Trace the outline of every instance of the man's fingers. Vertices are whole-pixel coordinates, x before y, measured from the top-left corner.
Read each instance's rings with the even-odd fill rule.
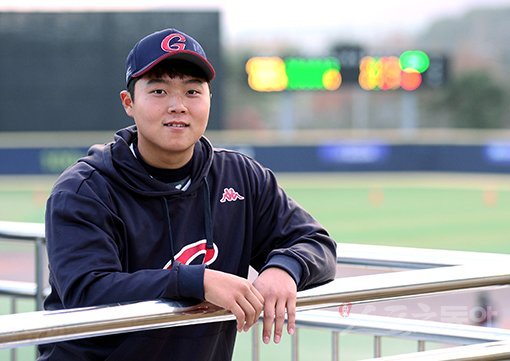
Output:
[[[273,339],[276,344],[280,343],[283,332],[283,327],[285,323],[285,317],[287,314],[287,332],[292,335],[295,331],[296,306],[295,299],[291,299],[286,302],[279,302],[275,305],[274,303],[269,304],[267,300],[264,309],[263,334],[263,342],[267,344],[271,339],[273,324],[274,326],[274,334]]]
[[[248,328],[250,327],[257,322],[263,310],[264,306],[264,300],[262,296],[260,295],[259,291],[252,286],[253,293],[250,297],[249,300],[255,311],[253,317],[253,319],[251,323]]]
[[[237,321],[237,328],[240,332],[244,329],[246,331],[257,321],[263,308],[264,300],[260,292],[248,280],[226,273],[209,269],[206,269],[204,273],[204,295],[206,300],[214,304],[224,308],[233,313]]]
[[[286,304],[283,302],[278,302],[276,306],[275,313],[275,320],[274,337],[274,341],[277,345],[280,341],[282,336],[282,332],[285,319],[285,312]]]
[[[237,329],[239,332],[242,331],[245,323],[245,313],[243,309],[236,303],[231,307],[230,311],[236,317],[237,325]]]
[[[250,285],[250,288],[244,293],[240,294],[236,300],[235,299],[238,312],[242,313],[238,318],[236,314],[236,317],[238,320],[238,330],[241,331],[242,330],[247,331],[257,322],[260,315],[263,309],[263,300],[264,299],[260,300],[262,297],[258,291],[254,287]],[[239,322],[243,322],[241,326]]]
[[[247,298],[243,298],[238,301],[240,307],[244,313],[244,323],[242,329],[247,332],[251,326],[256,323],[260,314],[262,309],[262,305],[257,298],[253,295],[252,297]]]
[[[293,335],[295,331],[296,307],[296,300],[294,297],[294,299],[287,301],[287,330],[288,334]]]
[[[263,305],[265,301],[264,298],[257,288],[256,288],[252,283],[251,288],[254,294],[260,303]]]
[[[264,344],[268,344],[271,340],[272,328],[274,322],[275,314],[275,307],[274,300],[270,301],[266,300],[264,307],[263,328],[262,336]]]
[[[247,299],[257,312],[257,319],[259,318],[258,317],[262,311],[264,306],[264,299],[263,297],[257,289],[251,284],[250,285],[250,291],[246,297]]]

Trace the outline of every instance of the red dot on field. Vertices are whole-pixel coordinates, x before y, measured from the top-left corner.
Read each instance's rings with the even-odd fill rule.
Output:
[[[374,206],[380,206],[384,201],[384,191],[380,189],[370,189],[368,195],[369,202]]]
[[[498,200],[499,196],[497,191],[495,190],[485,190],[482,197],[484,205],[488,206],[489,207],[495,206],[498,202]]]

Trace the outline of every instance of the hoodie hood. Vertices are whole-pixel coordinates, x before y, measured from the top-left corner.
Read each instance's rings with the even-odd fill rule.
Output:
[[[139,194],[147,196],[170,196],[190,192],[194,192],[200,187],[209,171],[213,160],[213,148],[210,142],[206,138],[202,136],[194,146],[193,161],[193,167],[191,177],[191,186],[184,192],[177,190],[158,180],[150,176],[132,152],[130,146],[137,137],[137,131],[136,126],[131,126],[120,130],[115,134],[114,141],[103,145],[95,145],[90,148],[86,157],[80,159],[78,162],[84,162],[106,175],[113,180],[120,186],[125,187]]]

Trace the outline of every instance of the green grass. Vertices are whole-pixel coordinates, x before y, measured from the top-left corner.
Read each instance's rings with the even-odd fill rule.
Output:
[[[510,176],[441,174],[436,175],[424,174],[358,174],[329,174],[325,175],[279,175],[280,183],[292,197],[318,219],[338,242],[374,244],[509,253],[509,244],[510,230]],[[0,178],[0,220],[38,222],[44,222],[44,206],[53,181],[54,177],[38,178]]]
[[[339,243],[343,242],[505,253],[510,253],[510,176],[433,174],[400,174],[396,175],[380,174],[331,174],[327,175],[277,175],[286,192],[318,219]],[[0,220],[11,221],[44,222],[44,205],[54,178],[0,178]],[[301,329],[299,334],[300,360],[330,360],[331,336],[327,330]],[[342,334],[340,340],[342,360],[354,360],[372,357],[373,337],[365,335]],[[261,345],[261,361],[290,360],[290,337],[286,336],[280,345]],[[234,356],[235,361],[250,360],[252,333],[239,334]],[[416,343],[383,338],[383,350],[399,353],[416,351]],[[33,360],[33,348],[20,349],[19,360]],[[11,243],[0,243],[0,253],[16,249]],[[9,360],[8,350],[0,350],[0,361]],[[0,314],[6,313],[6,301],[0,298]]]
[[[509,253],[510,225],[510,178],[496,177],[457,179],[457,186],[450,178],[445,178],[441,186],[441,175],[429,183],[420,179],[389,177],[378,179],[376,174],[373,181],[360,175],[356,180],[349,176],[327,177],[322,181],[317,177],[307,177],[301,180],[286,176],[281,178],[281,184],[293,198],[318,219],[338,242],[373,244],[444,249]]]
[[[45,204],[55,178],[54,176],[44,177],[26,177],[18,176],[14,177],[8,176],[0,177],[0,220],[5,221],[36,222],[44,222],[44,216]]]

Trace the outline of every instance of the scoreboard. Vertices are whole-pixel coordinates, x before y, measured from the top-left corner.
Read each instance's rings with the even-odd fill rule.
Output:
[[[367,91],[382,91],[397,90],[412,91],[422,88],[437,88],[446,84],[447,78],[447,58],[443,56],[431,56],[421,50],[407,50],[398,55],[384,56],[367,56],[358,48],[351,47],[347,49],[341,49],[333,56],[319,58],[291,57],[252,57],[246,63],[247,82],[251,89],[261,92],[298,91],[336,91],[343,85],[356,85]]]

